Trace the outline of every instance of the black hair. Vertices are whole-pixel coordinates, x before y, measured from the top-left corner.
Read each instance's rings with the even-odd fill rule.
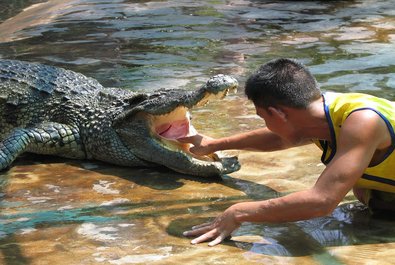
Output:
[[[281,58],[270,61],[262,66],[248,78],[245,87],[245,95],[257,106],[265,108],[272,106],[282,105],[297,108],[305,108],[313,101],[321,97],[321,90],[320,90],[316,80],[307,68],[302,64],[292,59]]]

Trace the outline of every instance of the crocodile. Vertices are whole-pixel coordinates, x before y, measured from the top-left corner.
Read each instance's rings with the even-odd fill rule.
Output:
[[[215,153],[204,156],[199,156],[189,152],[189,144],[181,143],[176,139],[193,134],[197,132],[191,123],[189,112],[192,107],[199,107],[216,98],[221,99],[238,86],[237,80],[230,76],[220,74],[212,77],[197,90],[169,89],[159,89],[149,93],[142,93],[122,88],[104,87],[97,80],[73,71],[44,64],[14,60],[2,59],[0,65],[0,170],[5,170],[11,167],[15,159],[24,152],[58,156],[66,158],[96,160],[121,166],[142,167],[164,166],[173,171],[203,177],[218,176],[239,170],[240,165],[236,156],[224,156]]]

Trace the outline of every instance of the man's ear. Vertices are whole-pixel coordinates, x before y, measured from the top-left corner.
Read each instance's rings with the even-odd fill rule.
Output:
[[[281,107],[268,107],[268,111],[273,115],[285,122],[287,121],[287,116],[286,114]]]

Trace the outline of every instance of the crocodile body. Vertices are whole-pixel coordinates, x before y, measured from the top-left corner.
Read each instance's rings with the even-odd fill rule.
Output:
[[[122,166],[153,166],[162,165],[179,172],[200,176],[208,176],[226,174],[240,169],[236,158],[229,157],[220,158],[214,155],[210,157],[197,157],[189,153],[186,147],[174,140],[162,136],[186,128],[176,129],[176,123],[189,124],[187,110],[197,105],[205,103],[210,96],[222,95],[237,86],[237,81],[231,77],[222,75],[213,77],[199,89],[194,91],[176,90],[159,90],[150,94],[133,92],[125,89],[104,87],[96,80],[72,71],[46,65],[12,60],[0,60],[0,169],[6,169],[21,153],[28,152],[78,159],[94,159]],[[162,133],[159,128],[167,127]],[[188,128],[181,136],[189,133]]]

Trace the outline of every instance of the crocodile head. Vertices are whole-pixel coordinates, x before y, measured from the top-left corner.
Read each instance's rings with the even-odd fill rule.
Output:
[[[159,90],[152,94],[143,94],[130,100],[133,107],[120,115],[115,120],[113,125],[123,143],[133,155],[144,161],[165,166],[178,172],[199,176],[212,176],[226,174],[239,170],[240,165],[236,157],[221,157],[215,153],[204,156],[199,156],[192,154],[189,150],[190,145],[179,143],[176,139],[186,136],[195,134],[196,130],[192,126],[189,114],[189,108],[205,105],[208,101],[216,98],[221,99],[227,95],[230,91],[237,89],[238,84],[237,80],[229,76],[223,75],[217,75],[208,80],[206,84],[199,89],[194,91],[176,90]]]

